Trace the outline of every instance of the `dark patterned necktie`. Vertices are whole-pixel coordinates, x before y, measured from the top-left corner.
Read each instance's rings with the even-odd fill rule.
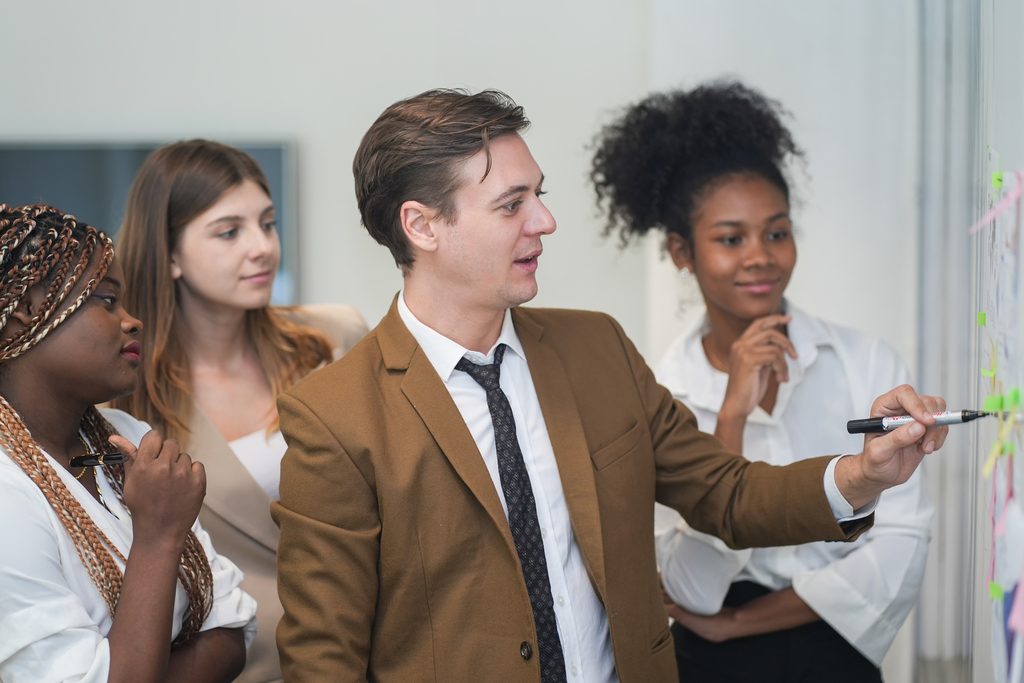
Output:
[[[542,678],[543,683],[566,682],[565,664],[555,617],[549,579],[534,497],[529,477],[517,439],[515,422],[509,402],[499,385],[500,365],[506,348],[506,344],[499,344],[495,351],[493,365],[478,365],[465,358],[460,359],[455,368],[468,374],[485,390],[487,402],[493,425],[500,479],[508,511],[508,521],[525,580],[530,600],[537,634]]]

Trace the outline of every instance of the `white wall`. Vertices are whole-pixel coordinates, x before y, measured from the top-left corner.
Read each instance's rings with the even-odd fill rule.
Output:
[[[283,139],[297,144],[301,268],[299,286],[304,301],[349,301],[373,321],[383,313],[400,280],[387,252],[369,239],[358,223],[349,168],[362,133],[385,106],[399,98],[435,86],[499,87],[518,99],[535,123],[527,139],[548,177],[549,201],[560,227],[542,257],[540,304],[598,308],[615,314],[644,350],[657,355],[676,331],[667,313],[677,309],[670,266],[650,268],[642,248],[619,252],[614,239],[602,240],[587,179],[587,142],[616,109],[656,88],[686,85],[726,73],[739,76],[782,101],[795,115],[794,132],[807,152],[810,178],[795,174],[800,261],[789,293],[813,312],[883,335],[913,363],[915,164],[915,10],[910,3],[822,3],[811,0],[705,2],[662,0],[622,3],[611,0],[550,2],[526,0],[511,7],[457,0],[430,2],[279,2],[183,0],[159,5],[112,0],[84,3],[38,0],[4,6],[5,36],[0,85],[16,95],[0,112],[0,138],[8,140],[151,140],[203,136],[232,140]],[[40,40],[40,33],[67,37]]]
[[[599,113],[645,92],[649,21],[646,2],[524,0],[508,6],[457,0],[430,2],[281,2],[181,0],[171,3],[95,0],[85,3],[35,0],[3,5],[4,55],[0,60],[0,84],[7,95],[0,111],[0,137],[9,140],[169,140],[197,136],[234,140],[284,139],[297,144],[302,300],[352,302],[374,323],[384,312],[401,281],[388,252],[370,239],[360,225],[352,188],[351,159],[363,133],[389,103],[432,87],[501,88],[523,105],[535,125],[526,137],[547,176],[550,203],[560,231],[547,241],[540,274],[540,304],[603,309],[615,314],[642,345],[645,337],[642,254],[622,254],[598,236],[591,189],[586,180],[587,143],[597,128]]]

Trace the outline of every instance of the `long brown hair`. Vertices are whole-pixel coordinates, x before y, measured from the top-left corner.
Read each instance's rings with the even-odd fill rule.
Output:
[[[177,288],[171,272],[171,255],[185,225],[218,201],[224,193],[250,179],[271,196],[269,182],[253,158],[239,149],[211,141],[198,139],[169,144],[153,152],[143,163],[129,192],[124,221],[118,240],[118,255],[126,277],[126,307],[143,322],[143,381],[141,389],[112,403],[161,430],[167,435],[187,444],[189,420],[192,412],[190,367],[177,319],[181,313],[177,299]],[[276,395],[316,367],[332,358],[331,344],[319,332],[292,322],[267,306],[246,312],[246,331]]]
[[[12,208],[0,203],[0,330],[4,329],[27,295],[40,286],[46,295],[27,324],[0,339],[0,363],[14,359],[43,341],[47,335],[73,314],[85,302],[105,275],[115,251],[108,235],[51,207],[40,205]],[[127,560],[100,529],[65,485],[30,433],[20,415],[4,397],[0,395],[0,446],[40,489],[73,542],[78,555],[113,616],[120,596],[123,576],[115,560]],[[195,535],[189,531],[177,573],[186,590],[189,603],[178,642],[182,642],[198,631],[212,608],[212,572],[204,550]],[[94,448],[101,448],[116,431],[95,408],[87,409],[79,428]],[[123,494],[124,470],[120,464],[102,468],[119,498]],[[68,299],[78,281],[89,276],[81,295]],[[90,272],[92,258],[98,258],[96,267]]]

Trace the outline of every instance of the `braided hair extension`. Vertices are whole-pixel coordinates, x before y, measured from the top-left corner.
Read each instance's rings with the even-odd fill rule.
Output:
[[[596,136],[590,176],[599,206],[606,212],[605,235],[618,232],[623,245],[653,229],[678,234],[692,244],[692,222],[702,197],[719,181],[736,174],[753,173],[774,184],[789,201],[789,186],[781,170],[789,159],[801,159],[803,154],[783,121],[788,115],[779,103],[736,81],[714,81],[691,89],[654,94],[628,107]]]
[[[39,343],[86,301],[106,273],[114,254],[111,239],[99,230],[44,204],[13,208],[0,203],[0,330],[5,327],[25,296],[36,287],[44,287],[44,299],[25,326],[0,340],[0,363],[18,357]],[[89,516],[55,471],[16,410],[0,395],[0,445],[39,488],[74,543],[79,558],[114,616],[124,576],[114,558],[126,563],[126,559]],[[196,535],[189,531],[177,573],[185,588],[189,604],[177,642],[183,642],[199,630],[212,608],[212,575],[209,562]],[[94,449],[117,433],[93,406],[84,414],[80,428]],[[119,465],[104,467],[107,478],[123,505],[124,469]],[[80,295],[70,302],[65,301],[86,272],[97,250],[101,257]]]

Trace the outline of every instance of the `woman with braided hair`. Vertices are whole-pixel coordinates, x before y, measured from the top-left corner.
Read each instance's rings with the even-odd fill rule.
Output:
[[[123,276],[107,235],[48,206],[11,207],[0,204],[0,520],[0,544],[5,550],[0,561],[0,679],[6,683],[50,681],[132,682],[233,680],[245,663],[245,639],[253,629],[255,602],[239,588],[241,572],[217,553],[196,519],[205,490],[205,471],[176,445],[123,412],[93,407],[135,389],[142,350],[137,338],[142,325],[121,306]],[[123,464],[102,464],[103,458],[116,450],[125,456]]]
[[[687,326],[656,367],[657,378],[694,412],[702,430],[713,432],[729,449],[779,466],[818,453],[856,453],[861,446],[858,437],[838,434],[834,426],[866,413],[879,390],[907,382],[908,373],[896,354],[884,342],[806,314],[783,296],[796,262],[789,187],[782,168],[800,154],[777,103],[736,82],[715,82],[691,90],[655,94],[630,107],[599,134],[591,173],[599,203],[607,212],[606,232],[619,232],[623,244],[654,229],[664,233],[667,252],[683,276],[696,283],[705,304],[690,313]],[[658,559],[675,638],[680,681],[879,681],[881,660],[917,598],[924,570],[932,510],[916,473],[908,482],[883,493],[877,505],[875,525],[853,543],[813,543],[800,546],[736,551],[682,523],[658,538]],[[837,518],[855,514],[849,506]]]

